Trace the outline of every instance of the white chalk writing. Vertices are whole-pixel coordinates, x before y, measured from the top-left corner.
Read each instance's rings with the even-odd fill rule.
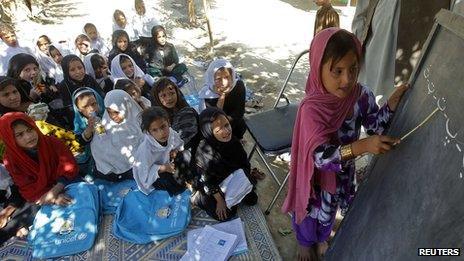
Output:
[[[458,140],[458,132],[452,128],[454,126],[451,119],[450,119],[445,111],[447,107],[446,104],[447,100],[443,97],[439,97],[438,93],[436,89],[435,85],[430,76],[431,76],[432,66],[428,65],[423,71],[423,76],[427,83],[426,86],[426,91],[427,95],[431,95],[432,98],[436,101],[436,105],[442,113],[446,120],[445,125],[446,135],[443,142],[443,146],[445,147],[449,144],[454,144],[457,151],[463,155],[462,160],[461,169],[459,173],[459,178],[463,179],[464,165],[464,154],[462,149],[460,145],[464,145],[464,143]]]

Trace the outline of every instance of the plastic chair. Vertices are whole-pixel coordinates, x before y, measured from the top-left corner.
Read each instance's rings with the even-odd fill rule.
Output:
[[[266,160],[266,156],[276,156],[290,151],[294,124],[298,107],[298,104],[290,103],[288,99],[284,94],[285,89],[297,63],[301,57],[309,52],[309,50],[305,50],[298,55],[293,64],[282,87],[272,108],[269,110],[245,116],[245,122],[249,132],[255,141],[255,143],[248,157],[250,160],[256,151],[263,162],[266,168],[279,186],[279,188],[265,212],[268,215],[278,197],[285,186],[289,176],[289,171],[282,182],[278,179],[275,173],[270,167]],[[286,101],[285,105],[279,107],[279,103],[282,98]]]

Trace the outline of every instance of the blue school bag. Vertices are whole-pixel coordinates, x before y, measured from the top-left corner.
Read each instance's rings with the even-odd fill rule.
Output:
[[[28,237],[29,243],[32,248],[32,257],[41,259],[52,258],[63,256],[71,255],[88,250],[92,247],[97,236],[99,219],[99,198],[97,188],[91,184],[81,182],[68,185],[65,189],[67,194],[73,198],[73,204],[64,207],[53,205],[46,205],[41,207],[34,220],[33,225]]]
[[[112,182],[104,180],[99,179],[95,179],[94,183],[98,188],[101,200],[102,210],[103,214],[114,214],[117,208],[120,204],[125,195],[130,191],[137,188],[136,182],[132,179],[124,180],[120,182]]]
[[[183,193],[170,197],[167,191],[161,190],[156,190],[147,195],[137,190],[135,190],[128,193],[117,210],[113,222],[113,235],[120,239],[134,243],[145,244],[176,235],[185,230],[189,223],[191,216],[190,191],[186,189]]]

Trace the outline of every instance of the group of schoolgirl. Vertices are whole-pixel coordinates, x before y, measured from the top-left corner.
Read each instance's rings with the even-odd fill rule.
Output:
[[[90,248],[97,233],[101,213],[114,214],[113,233],[119,238],[138,243],[146,243],[180,233],[189,223],[191,203],[206,211],[213,218],[223,221],[234,217],[239,202],[251,205],[257,204],[257,196],[254,190],[257,180],[264,177],[258,171],[252,170],[241,141],[246,130],[243,118],[245,102],[245,85],[237,76],[234,67],[225,59],[216,59],[210,64],[205,76],[205,83],[199,95],[203,102],[200,114],[187,103],[179,87],[185,65],[180,65],[174,47],[165,42],[165,30],[159,26],[154,26],[152,43],[146,45],[144,57],[133,49],[128,34],[123,31],[115,31],[113,35],[113,49],[109,52],[111,72],[110,78],[106,57],[102,53],[84,50],[85,44],[76,40],[77,54],[67,54],[59,43],[53,44],[47,36],[38,37],[36,55],[20,47],[13,30],[4,26],[0,35],[11,55],[6,70],[0,77],[0,132],[2,164],[0,168],[0,244],[15,236],[28,237],[36,257],[51,257],[75,253]],[[86,25],[87,39],[97,49],[98,36],[95,26]]]

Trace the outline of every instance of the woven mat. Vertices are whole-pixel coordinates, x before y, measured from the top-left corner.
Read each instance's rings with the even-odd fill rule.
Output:
[[[144,260],[179,260],[185,252],[187,248],[187,244],[186,240],[187,230],[180,235],[161,241],[144,245],[134,244],[118,240],[111,235],[111,225],[113,217],[110,215],[105,215],[100,226],[98,237],[93,247],[89,250],[76,255],[59,258],[58,260],[67,260],[71,261],[80,260],[106,260],[110,261],[123,260],[131,260],[135,261]],[[249,251],[234,257],[230,260],[282,260],[274,243],[266,222],[262,213],[258,206],[240,206],[238,213],[245,225],[245,230]],[[0,260],[33,260],[30,249],[25,240],[10,240],[4,247],[0,248]],[[192,209],[192,220],[187,229],[192,229],[217,223],[204,212],[198,209]]]

